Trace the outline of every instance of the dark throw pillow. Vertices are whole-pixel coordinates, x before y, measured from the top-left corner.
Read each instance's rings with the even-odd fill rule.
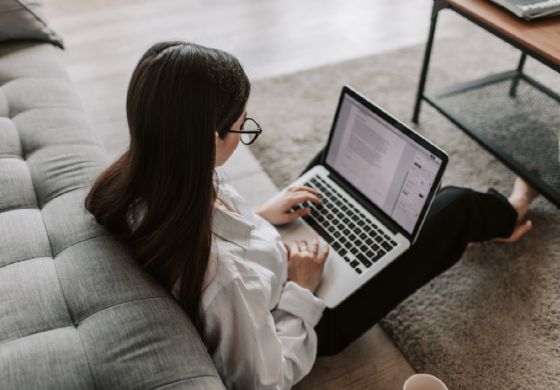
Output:
[[[0,0],[0,42],[10,41],[29,40],[39,41],[52,43],[60,48],[64,48],[62,38],[51,29],[49,27],[46,20],[44,11],[42,1],[38,0]]]

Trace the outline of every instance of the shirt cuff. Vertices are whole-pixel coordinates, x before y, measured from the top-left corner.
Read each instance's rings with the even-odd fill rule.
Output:
[[[277,308],[278,309],[289,313],[314,326],[318,323],[325,308],[324,302],[318,298],[309,290],[300,286],[292,281],[288,281],[284,286]]]

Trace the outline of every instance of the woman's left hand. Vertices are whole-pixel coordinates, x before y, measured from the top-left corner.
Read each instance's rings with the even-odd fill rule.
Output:
[[[317,190],[309,187],[299,186],[290,187],[255,210],[257,214],[258,214],[272,224],[277,225],[285,224],[291,222],[300,217],[306,215],[310,212],[310,208],[304,208],[294,211],[291,209],[297,205],[309,201],[317,204],[321,203]]]

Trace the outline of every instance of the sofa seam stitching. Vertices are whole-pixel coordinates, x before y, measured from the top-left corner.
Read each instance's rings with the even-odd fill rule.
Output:
[[[71,312],[65,292],[63,286],[61,282],[60,277],[56,263],[56,262],[53,256],[52,260],[55,272],[60,289],[63,298],[71,321],[72,321],[72,325],[76,331],[82,347],[83,352],[88,368],[89,373],[91,378],[94,389],[97,389],[95,378],[89,359],[85,346],[84,342],[77,328],[75,320]],[[54,255],[52,248],[52,243],[51,246],[51,254]],[[44,224],[44,218],[43,221]],[[46,224],[45,227],[46,230]],[[47,234],[48,237],[48,231]]]
[[[176,380],[160,385],[156,387],[150,388],[150,390],[156,390],[166,386],[172,385],[178,383],[191,381],[202,378],[206,378],[206,377],[210,378],[214,378],[218,379],[216,375],[208,374],[200,374],[202,375],[191,376],[193,377],[184,378]]]
[[[98,387],[96,383],[96,379],[93,373],[92,367],[90,361],[89,356],[85,347],[85,344],[83,339],[77,327],[74,324],[74,328],[77,334],[81,344],[84,355],[89,371],[93,386],[94,389],[97,389]]]
[[[60,255],[63,252],[67,249],[68,249],[76,245],[87,241],[92,240],[103,237],[111,237],[111,233],[105,233],[101,234],[79,240],[69,245],[64,247],[59,251],[55,254],[53,253],[54,256],[53,259]]]
[[[36,259],[54,259],[50,256],[35,256],[31,257],[28,257],[11,262],[7,264],[1,265],[0,266],[0,270],[1,270],[14,264],[17,264],[21,262]]]
[[[159,296],[155,296],[139,298],[133,299],[125,302],[121,302],[107,306],[90,314],[85,317],[78,320],[77,322],[77,326],[81,326],[83,322],[87,320],[91,317],[99,313],[103,312],[112,308],[124,305],[141,301],[154,300],[168,298],[170,297],[166,295],[161,295]]]
[[[72,325],[66,325],[68,326],[63,326],[51,328],[40,330],[12,339],[8,340],[9,339],[1,340],[0,342],[0,346],[2,346],[18,340],[24,339],[30,337],[32,337],[41,333],[43,333],[55,331],[61,329],[67,329],[76,328]]]
[[[43,216],[42,209],[40,211],[41,219],[50,248],[52,262],[54,269],[59,288],[67,310],[68,312],[69,318],[73,326],[77,331],[75,319],[74,319],[69,306],[68,300],[65,293],[63,286],[61,282],[60,277],[58,270],[57,265],[54,259],[54,252],[51,240],[48,229]],[[93,373],[85,348],[84,344],[79,332],[77,332],[81,342],[84,353],[85,358],[88,365],[88,370],[92,379],[94,389],[96,389],[95,380]],[[32,175],[30,175],[31,181],[37,202],[39,201],[36,189],[35,182]]]
[[[84,184],[86,185],[81,185],[75,188],[73,188],[58,194],[55,196],[47,200],[39,209],[42,210],[47,204],[61,196],[62,196],[71,192],[79,190],[90,187],[90,184]]]

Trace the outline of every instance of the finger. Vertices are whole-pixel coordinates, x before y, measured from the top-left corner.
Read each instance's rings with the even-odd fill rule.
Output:
[[[318,239],[314,239],[312,242],[311,247],[311,251],[314,257],[318,257],[317,256],[319,249],[319,243]]]
[[[295,241],[291,244],[290,248],[290,252],[292,255],[299,252],[298,244],[297,241]]]
[[[317,259],[321,263],[325,263],[326,260],[328,256],[330,247],[328,246],[330,245],[325,245],[323,249]]]
[[[289,207],[293,207],[295,205],[303,203],[307,201],[310,201],[314,203],[319,204],[323,201],[315,195],[305,192],[297,192],[287,197],[286,200],[288,201]]]
[[[309,192],[313,194],[318,194],[319,192],[318,190],[310,187],[304,186],[293,186],[288,189],[289,192],[301,192],[299,191]]]
[[[298,245],[299,249],[301,252],[308,251],[308,246],[306,241],[304,240],[300,240],[302,241],[298,241]]]
[[[290,246],[286,243],[284,241],[284,246],[287,252],[288,259],[289,259],[291,254],[291,250]]]
[[[310,213],[310,209],[308,208],[303,208],[289,213],[285,213],[283,217],[282,218],[282,222],[280,223],[288,223],[293,221],[300,217],[302,217]]]

